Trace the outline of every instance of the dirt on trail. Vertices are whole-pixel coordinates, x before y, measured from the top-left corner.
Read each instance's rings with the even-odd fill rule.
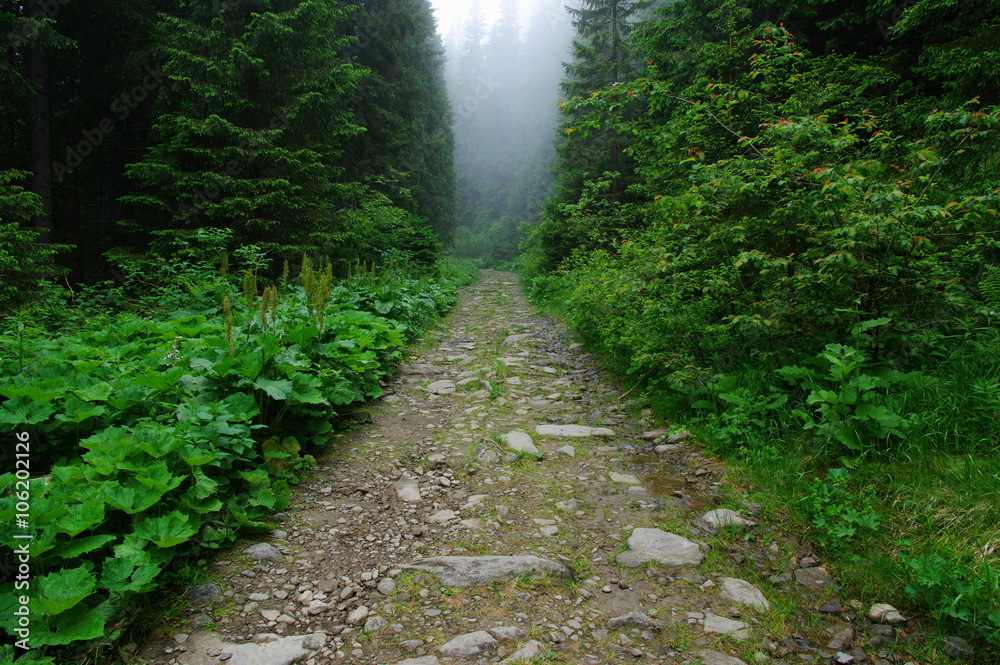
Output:
[[[458,306],[411,351],[381,400],[367,409],[372,421],[347,435],[295,493],[267,539],[224,554],[210,566],[205,582],[188,591],[190,606],[181,623],[164,629],[140,650],[141,662],[168,665],[331,663],[432,665],[436,663],[687,663],[711,665],[749,663],[903,663],[891,647],[900,629],[888,613],[875,623],[858,603],[838,597],[839,588],[822,561],[784,534],[779,521],[726,486],[725,466],[703,455],[686,433],[657,429],[646,413],[607,376],[560,322],[533,311],[513,274],[483,271],[481,281],[462,291]]]

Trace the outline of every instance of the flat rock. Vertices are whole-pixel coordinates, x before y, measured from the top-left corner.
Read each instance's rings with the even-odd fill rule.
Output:
[[[760,610],[769,610],[770,604],[760,590],[744,580],[736,578],[727,578],[729,577],[718,580],[721,587],[720,596],[721,598],[753,607]]]
[[[811,588],[819,589],[823,589],[831,587],[833,583],[833,579],[825,569],[821,567],[812,567],[810,568],[802,568],[794,570],[794,575],[798,583]]]
[[[501,662],[500,665],[512,665],[529,662],[533,659],[543,655],[545,651],[543,644],[535,640],[530,640],[525,646],[515,652]]]
[[[579,505],[576,499],[570,499],[568,500],[555,503],[555,507],[559,510],[569,513],[575,513],[578,509]]]
[[[194,632],[185,645],[186,651],[184,659],[185,665],[219,665],[218,653],[230,653],[232,657],[225,662],[231,665],[290,665],[301,662],[314,655],[314,652],[302,645],[308,636],[303,635],[286,637],[275,636],[272,640],[260,643],[230,643],[223,641],[217,632]]]
[[[268,543],[259,543],[246,548],[242,553],[243,555],[254,559],[273,562],[282,562],[283,558],[280,552],[272,545]]]
[[[515,430],[505,434],[501,437],[505,444],[513,450],[533,455],[541,455],[541,453],[534,444],[532,438],[528,433],[519,430]]]
[[[520,627],[514,626],[499,626],[488,629],[488,631],[493,637],[499,641],[515,641],[527,637],[527,634]]]
[[[747,663],[741,659],[723,654],[715,651],[707,650],[700,650],[694,654],[701,659],[702,665],[747,665]]]
[[[663,445],[659,445],[654,448],[654,452],[658,454],[665,454],[677,451],[683,448],[678,444],[665,444]]]
[[[600,437],[615,436],[615,432],[607,428],[599,428],[577,425],[551,425],[548,424],[536,426],[535,430],[538,435],[543,436],[566,437],[590,437],[595,436]]]
[[[521,334],[507,335],[500,346],[504,347],[510,346],[522,341],[531,339],[534,336],[531,332],[526,334]]]
[[[736,526],[755,526],[756,523],[744,518],[738,513],[729,509],[716,509],[703,514],[696,519],[696,523],[707,528],[709,531],[715,531],[722,528]]]
[[[413,503],[419,502],[422,500],[418,481],[414,480],[403,480],[395,483],[395,490],[398,498],[404,502]]]
[[[568,445],[561,447],[557,449],[557,453],[565,455],[571,457],[575,458],[576,454],[575,447]]]
[[[644,432],[640,434],[640,438],[647,440],[654,440],[661,437],[670,435],[670,430],[662,429],[653,430]]]
[[[612,482],[623,483],[631,485],[639,485],[640,483],[639,479],[635,476],[630,474],[624,474],[612,471],[608,474],[610,479]]]
[[[439,659],[435,656],[424,656],[416,658],[409,658],[399,662],[395,665],[439,665],[440,663]]]
[[[484,556],[478,557],[444,556],[419,559],[408,565],[400,566],[404,569],[428,571],[436,575],[443,586],[464,587],[520,577],[546,576],[550,575],[573,579],[573,570],[564,564],[550,560],[528,555],[517,556]]]
[[[456,515],[453,510],[445,509],[437,511],[428,517],[428,521],[434,523],[444,523],[456,519]]]
[[[431,383],[425,388],[429,393],[441,395],[453,393],[456,391],[456,385],[453,381],[447,380],[440,380]]]
[[[450,657],[466,658],[478,655],[494,649],[497,645],[497,640],[486,631],[477,631],[457,636],[437,649],[443,654]]]
[[[656,561],[668,565],[699,565],[703,559],[699,546],[687,539],[675,534],[652,528],[635,528],[628,540],[629,551],[639,554],[621,559],[630,552],[621,553],[616,560],[623,565],[628,565],[625,561],[634,562],[641,557],[646,557],[645,561]]]
[[[716,633],[730,636],[742,640],[750,638],[746,623],[715,615],[710,613],[706,613],[704,621],[704,633]]]
[[[642,613],[632,611],[622,616],[614,617],[610,619],[608,624],[610,628],[635,627],[658,630],[665,628],[668,625],[664,622],[656,620]]]

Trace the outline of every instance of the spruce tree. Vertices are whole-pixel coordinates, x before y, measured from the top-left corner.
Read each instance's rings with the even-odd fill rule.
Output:
[[[360,192],[356,184],[341,182],[343,143],[359,132],[347,100],[354,96],[361,72],[340,56],[349,43],[340,27],[346,16],[345,9],[330,0],[248,0],[226,3],[196,0],[186,15],[163,15],[159,37],[166,59],[160,113],[153,130],[153,143],[144,158],[126,169],[139,191],[121,198],[137,212],[131,223],[136,230],[163,235],[206,227],[233,229],[239,241],[259,243],[292,258],[313,245],[330,255],[341,256],[364,243],[365,230],[343,212]]]

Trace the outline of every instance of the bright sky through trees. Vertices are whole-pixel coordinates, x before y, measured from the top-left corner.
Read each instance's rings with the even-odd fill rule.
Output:
[[[447,35],[452,27],[463,20],[472,4],[472,0],[431,0],[431,4],[438,22],[438,30],[441,35]],[[486,19],[487,28],[493,24],[499,17],[499,8],[502,0],[479,0],[481,9]],[[526,24],[532,5],[531,0],[521,0],[520,4],[522,27]]]

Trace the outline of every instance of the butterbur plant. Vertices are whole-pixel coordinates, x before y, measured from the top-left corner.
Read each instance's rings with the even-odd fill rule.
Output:
[[[842,546],[853,539],[861,531],[874,531],[880,525],[881,517],[873,508],[870,497],[864,493],[855,494],[848,491],[849,472],[842,468],[829,469],[825,480],[815,478],[801,502],[813,528],[814,539],[822,546],[834,548]]]

